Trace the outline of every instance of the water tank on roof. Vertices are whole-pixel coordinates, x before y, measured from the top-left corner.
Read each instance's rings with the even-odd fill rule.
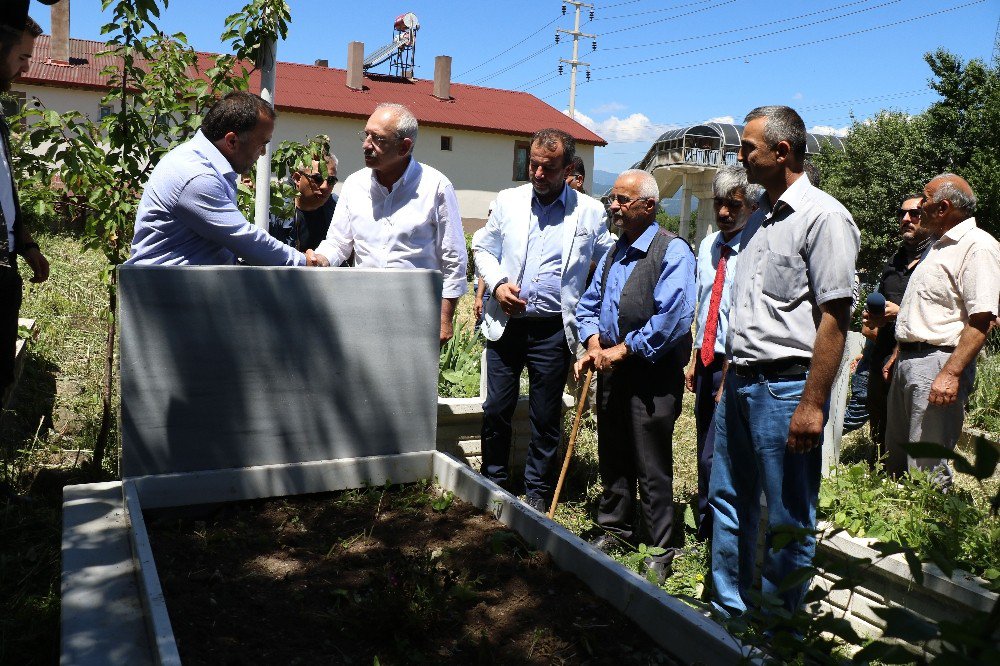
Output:
[[[412,11],[396,17],[394,25],[394,29],[401,32],[409,30],[419,30],[419,23],[416,15]]]

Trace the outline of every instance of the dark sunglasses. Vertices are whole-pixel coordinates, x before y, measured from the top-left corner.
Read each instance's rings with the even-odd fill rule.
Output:
[[[608,208],[613,202],[617,202],[621,208],[633,202],[638,201],[643,199],[643,197],[630,198],[623,194],[617,194],[619,195],[612,196],[608,195],[601,198],[601,202]]]
[[[307,176],[316,186],[320,186],[324,181],[322,175],[318,173],[314,173]],[[338,178],[335,176],[329,176],[324,180],[332,187],[338,182]]]
[[[916,219],[920,217],[921,207],[909,209],[898,209],[896,214],[898,219],[903,219],[908,213],[911,219]]]

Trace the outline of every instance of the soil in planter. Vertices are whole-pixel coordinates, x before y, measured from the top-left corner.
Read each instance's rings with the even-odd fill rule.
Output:
[[[424,483],[233,504],[198,519],[177,517],[167,512],[148,512],[147,519],[157,565],[180,655],[185,664],[382,664],[676,664],[642,630],[588,590],[576,577],[555,568],[546,554],[533,550],[516,534],[476,508]]]

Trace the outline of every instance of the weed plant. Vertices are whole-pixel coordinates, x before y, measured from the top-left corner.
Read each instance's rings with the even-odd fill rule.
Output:
[[[873,471],[864,462],[840,467],[821,484],[818,512],[821,516],[853,535],[909,546],[924,560],[938,560],[943,557],[956,563],[961,568],[992,581],[992,587],[1000,590],[1000,518],[991,514],[988,505],[979,501],[968,491],[956,488],[946,494],[933,484],[927,471],[915,470],[895,481],[887,477],[879,464]]]
[[[978,361],[975,388],[970,396],[968,408],[967,425],[988,432],[995,441],[1000,439],[1000,331],[995,328],[990,334],[983,353]]]

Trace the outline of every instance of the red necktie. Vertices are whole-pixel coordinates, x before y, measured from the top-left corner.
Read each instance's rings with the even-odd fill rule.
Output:
[[[700,351],[700,356],[703,366],[707,367],[713,362],[715,355],[714,349],[717,336],[719,314],[719,310],[725,278],[725,270],[730,247],[723,244],[721,249],[720,258],[717,266],[715,278],[712,289],[702,345]]]

